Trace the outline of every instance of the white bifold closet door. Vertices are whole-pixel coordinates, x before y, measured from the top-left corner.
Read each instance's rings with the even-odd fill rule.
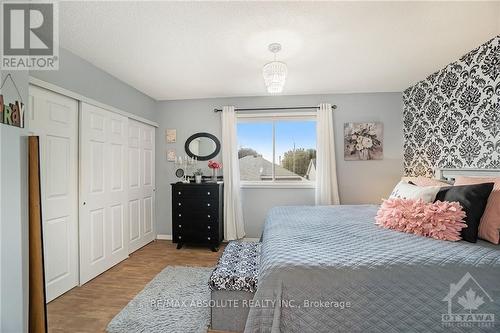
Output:
[[[128,257],[129,226],[128,219],[128,149],[128,118],[95,106],[82,102],[80,112],[80,249],[80,284],[85,283]]]
[[[152,241],[156,238],[155,225],[155,156],[155,127],[129,119],[128,159],[129,163],[129,199],[128,203],[129,221],[129,253],[133,252]]]
[[[34,86],[29,86],[29,110],[26,119],[29,132],[40,137],[40,164],[42,216],[45,280],[46,284],[46,298],[48,302],[78,285],[78,189],[77,185],[78,173],[78,101]]]

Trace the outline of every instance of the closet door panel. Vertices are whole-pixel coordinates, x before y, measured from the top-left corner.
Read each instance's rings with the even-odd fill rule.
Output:
[[[129,202],[129,210],[130,232],[129,241],[131,245],[132,243],[140,238],[140,201],[137,199],[131,199]]]
[[[131,253],[142,247],[141,230],[143,208],[141,204],[142,195],[141,188],[141,123],[129,119],[129,133],[128,144],[129,166],[129,184],[128,203],[130,220],[129,218],[129,253]]]
[[[130,215],[135,215],[130,220],[130,236],[129,251],[131,253],[152,241],[156,238],[154,222],[154,189],[155,185],[154,172],[154,150],[155,128],[140,122],[129,120],[129,144],[128,148],[129,160],[129,209]]]
[[[81,103],[80,135],[81,171],[80,175],[81,189],[80,224],[80,283],[84,283],[128,257],[128,235],[129,231],[127,202],[128,198],[128,158],[126,152],[128,137],[128,118],[89,104]]]
[[[86,258],[86,252],[90,250],[89,260],[85,259],[85,263],[93,267],[104,264],[102,262],[105,258],[105,244],[106,232],[105,228],[107,199],[106,190],[105,160],[106,156],[106,130],[105,126],[106,120],[105,113],[98,109],[91,109],[87,115],[84,107],[82,107],[82,117],[81,132],[83,140],[81,147],[82,157],[81,161],[83,168],[80,170],[83,178],[82,186],[85,192],[83,205],[84,205],[83,211],[87,212],[80,221],[80,228],[87,229],[87,222],[89,229],[87,233],[82,234],[87,236],[79,239],[83,246],[81,257]],[[81,280],[82,285],[92,275],[87,273],[82,262],[82,268],[81,272],[84,276]],[[86,174],[87,169],[89,173],[87,178]],[[89,191],[85,191],[86,187]],[[99,271],[98,267],[95,271]]]
[[[155,225],[155,196],[154,198],[155,190],[155,156],[154,152],[155,146],[155,128],[148,125],[143,125],[142,130],[142,154],[143,158],[142,189],[144,212],[143,234],[144,242],[148,243],[156,238]]]
[[[116,253],[124,248],[124,237],[123,233],[124,223],[124,218],[123,205],[119,204],[111,207],[111,220],[112,234],[111,232],[112,237],[111,241],[112,245],[112,250],[111,248],[112,253]]]
[[[153,184],[153,153],[151,149],[144,149],[143,152],[143,184],[141,184],[145,187],[151,187]]]
[[[43,226],[44,230],[44,243],[48,243],[45,247],[45,271],[46,281],[54,283],[59,279],[64,279],[71,271],[71,259],[68,250],[70,246],[69,242],[71,241],[68,236],[68,226],[69,222],[66,217],[46,219]],[[52,300],[57,295],[53,295]],[[74,283],[73,287],[77,285]]]
[[[89,213],[90,235],[90,262],[92,265],[97,263],[99,261],[104,259],[105,253],[105,246],[104,242],[105,232],[105,208],[98,208],[90,211]]]
[[[30,133],[40,136],[40,165],[43,233],[46,292],[48,302],[78,285],[78,161],[78,101],[35,86],[29,86],[30,99],[27,122]]]
[[[144,199],[144,234],[145,236],[149,234],[153,231],[153,209],[154,211],[153,204],[153,198],[151,197],[147,197],[145,198]]]
[[[88,142],[89,150],[89,157],[90,171],[90,189],[89,194],[93,196],[104,195],[105,191],[105,171],[104,167],[105,151],[105,142],[99,142],[95,140],[91,140]]]
[[[107,202],[105,165],[106,151],[106,113],[98,108],[90,107],[82,103],[80,128],[81,140],[80,148],[81,158],[81,186],[82,200],[80,224],[80,263],[81,267],[80,274],[80,283],[83,284],[101,272],[105,270],[106,251],[105,246],[106,232]]]

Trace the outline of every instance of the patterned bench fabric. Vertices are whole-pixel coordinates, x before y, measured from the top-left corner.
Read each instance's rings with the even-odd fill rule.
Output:
[[[241,291],[251,292],[255,292],[257,289],[258,276],[260,263],[260,254],[261,244],[257,242],[245,242],[233,241],[227,245],[216,267],[211,275],[209,282],[209,286],[211,290]]]

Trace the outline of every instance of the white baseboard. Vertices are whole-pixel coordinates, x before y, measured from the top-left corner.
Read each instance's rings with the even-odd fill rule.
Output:
[[[157,235],[156,239],[161,240],[172,240],[172,235],[162,234],[157,234]]]

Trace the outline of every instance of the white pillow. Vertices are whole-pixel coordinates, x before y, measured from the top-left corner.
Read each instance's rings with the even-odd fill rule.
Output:
[[[422,187],[410,184],[403,181],[400,181],[393,190],[391,194],[390,193],[390,198],[413,199],[421,199],[425,202],[430,203],[434,201],[438,192],[442,188],[439,186],[428,186]]]

